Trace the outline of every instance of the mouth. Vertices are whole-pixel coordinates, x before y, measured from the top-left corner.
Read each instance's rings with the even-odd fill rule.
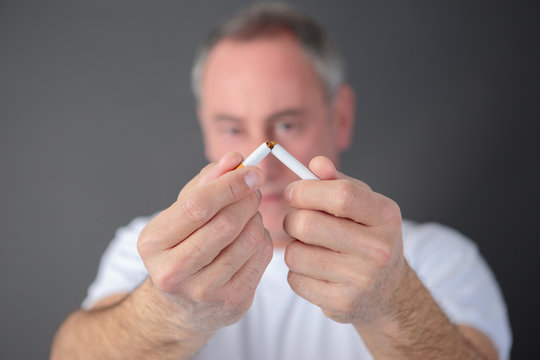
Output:
[[[274,204],[283,202],[283,192],[289,183],[290,182],[284,181],[275,181],[269,180],[261,189],[262,196],[261,200],[261,204]]]

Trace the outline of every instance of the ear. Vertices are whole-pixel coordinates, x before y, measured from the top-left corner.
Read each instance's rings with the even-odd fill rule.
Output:
[[[354,129],[355,106],[356,108],[355,95],[353,89],[348,85],[345,84],[340,86],[333,100],[333,108],[335,123],[335,127],[336,143],[337,147],[340,152],[347,150],[350,146]]]

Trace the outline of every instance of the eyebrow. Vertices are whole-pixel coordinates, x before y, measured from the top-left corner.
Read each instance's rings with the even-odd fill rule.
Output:
[[[304,113],[304,111],[300,109],[296,108],[288,108],[290,109],[285,109],[277,112],[267,117],[266,121],[269,122],[274,121],[282,117],[291,116],[302,116]]]
[[[276,112],[266,117],[265,122],[271,122],[276,120],[282,117],[289,116],[301,116],[305,113],[303,110],[296,108],[288,108]],[[232,115],[222,113],[218,113],[214,118],[215,121],[219,121],[236,122],[236,123],[246,121],[243,118]]]
[[[216,121],[220,121],[237,122],[242,122],[243,120],[241,118],[230,115],[219,113],[214,117],[215,122]]]

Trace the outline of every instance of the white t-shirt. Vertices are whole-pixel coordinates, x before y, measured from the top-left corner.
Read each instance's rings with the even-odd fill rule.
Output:
[[[352,325],[338,323],[324,316],[320,308],[297,296],[290,288],[287,282],[288,269],[284,261],[284,250],[275,250],[273,258],[266,270],[256,291],[252,306],[238,323],[219,330],[198,353],[193,359],[200,360],[217,359],[252,360],[326,360],[373,359]],[[434,223],[418,225],[404,220],[403,227],[403,241],[405,257],[434,298],[452,322],[471,326],[488,335],[498,350],[501,359],[508,359],[512,340],[505,306],[502,296],[492,273],[472,242],[455,231]],[[88,309],[97,301],[107,296],[122,292],[130,292],[143,282],[148,275],[136,248],[138,235],[150,218],[135,218],[128,226],[119,229],[102,258],[96,280],[90,286],[82,307]]]

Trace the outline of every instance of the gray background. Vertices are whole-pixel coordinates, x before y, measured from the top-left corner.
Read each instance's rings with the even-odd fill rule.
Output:
[[[100,256],[117,227],[142,214],[149,214],[170,204],[183,184],[205,164],[189,83],[190,65],[196,44],[213,24],[246,1],[40,1],[0,1],[0,359],[46,359],[52,336],[64,317],[78,306],[95,274]],[[539,171],[538,166],[539,74],[538,7],[534,2],[424,1],[304,1],[294,2],[325,24],[347,58],[349,78],[358,95],[356,143],[344,158],[343,171],[364,180],[400,203],[404,217],[422,221],[438,221],[452,226],[474,239],[497,275],[509,307],[515,339],[513,358],[522,358],[536,350],[538,313],[535,289],[539,283],[534,259],[538,257]]]

